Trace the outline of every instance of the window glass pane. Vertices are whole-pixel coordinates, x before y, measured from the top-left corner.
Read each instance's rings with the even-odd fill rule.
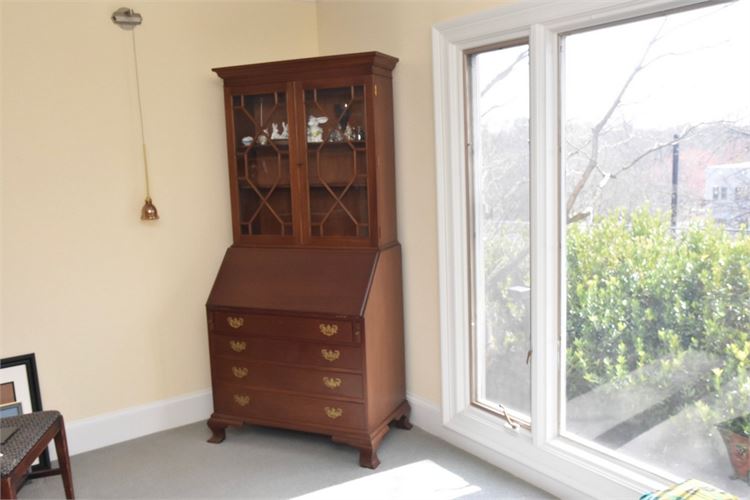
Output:
[[[473,313],[475,322],[473,347],[474,387],[474,400],[498,410],[499,404],[527,421],[530,414],[530,368],[527,360],[530,347],[529,177],[529,79],[528,44],[481,52],[471,57],[472,115],[472,149],[473,275]]]
[[[750,204],[743,195],[750,185],[750,1],[742,0],[564,36],[562,42],[564,129],[565,234],[567,271],[564,429],[570,435],[602,445],[623,457],[687,478],[698,478],[744,497],[750,497],[748,442],[750,423],[750,240],[747,227]]]

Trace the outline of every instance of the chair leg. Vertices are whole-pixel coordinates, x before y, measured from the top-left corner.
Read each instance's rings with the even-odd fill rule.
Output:
[[[13,500],[17,498],[15,489],[12,480],[10,476],[5,476],[7,477],[3,477],[0,483],[0,498],[5,499],[9,499]]]
[[[65,493],[67,499],[75,499],[74,494],[71,469],[64,422],[62,415],[60,417],[59,430],[54,439],[58,459],[59,467],[64,487]]]

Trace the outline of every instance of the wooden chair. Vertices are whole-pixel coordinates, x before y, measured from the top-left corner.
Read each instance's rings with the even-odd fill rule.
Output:
[[[41,411],[18,416],[3,418],[0,422],[0,426],[7,429],[13,427],[18,428],[1,447],[0,467],[2,474],[0,484],[0,492],[3,499],[15,499],[19,488],[27,478],[35,478],[61,474],[67,500],[74,498],[71,470],[63,417],[58,411]],[[54,438],[60,468],[32,472],[29,471],[33,463],[44,451]]]

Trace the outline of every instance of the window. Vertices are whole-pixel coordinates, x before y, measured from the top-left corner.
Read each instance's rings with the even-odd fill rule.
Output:
[[[682,478],[697,477],[740,495],[750,495],[745,482],[729,479],[735,472],[721,439],[727,426],[750,429],[750,286],[750,235],[735,223],[748,211],[738,203],[710,204],[706,200],[727,200],[728,187],[714,187],[750,161],[750,93],[750,36],[744,26],[750,17],[750,0],[726,2],[651,0],[646,2],[570,3],[529,1],[436,26],[434,36],[443,375],[443,419],[448,429],[497,452],[495,461],[565,497],[577,491],[596,497],[632,496]]]

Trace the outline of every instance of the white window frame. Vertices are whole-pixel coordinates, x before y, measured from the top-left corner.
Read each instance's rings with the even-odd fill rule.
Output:
[[[442,422],[446,428],[458,434],[467,449],[474,450],[521,477],[564,497],[581,494],[595,498],[633,498],[680,478],[630,460],[613,460],[613,453],[560,436],[558,423],[565,420],[560,396],[564,382],[559,339],[565,323],[562,292],[564,271],[560,254],[565,235],[562,220],[559,154],[560,120],[558,49],[560,34],[712,2],[701,0],[619,0],[567,2],[520,0],[513,4],[433,26],[433,56],[440,296],[442,382]],[[530,40],[530,92],[531,266],[532,392],[531,431],[509,429],[499,417],[471,405],[470,342],[470,272],[467,168],[465,62],[467,51],[519,39]]]

